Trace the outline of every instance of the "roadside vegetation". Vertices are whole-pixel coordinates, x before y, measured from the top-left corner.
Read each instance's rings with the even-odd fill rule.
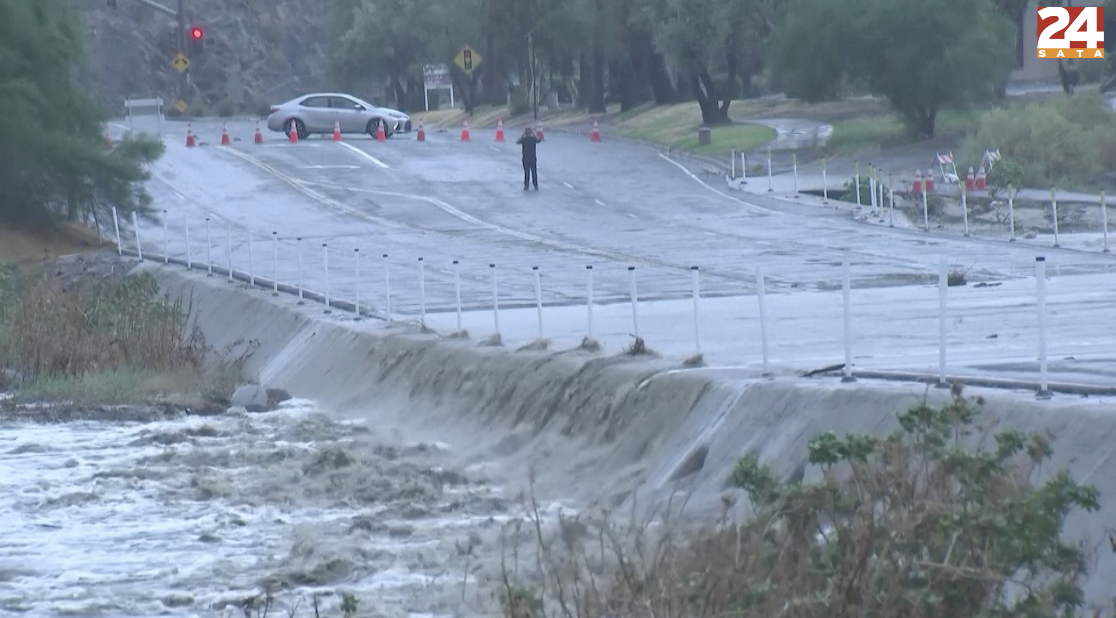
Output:
[[[196,324],[189,320],[189,299],[174,299],[160,292],[157,282],[148,272],[125,276],[71,278],[57,275],[53,263],[19,265],[0,262],[0,390],[11,387],[20,402],[65,402],[74,406],[153,403],[166,403],[197,410],[223,409],[241,377],[240,364],[221,362],[206,343]]]
[[[148,175],[143,166],[161,156],[163,143],[140,136],[119,141],[107,148],[104,140],[106,115],[74,81],[73,75],[82,58],[81,27],[71,3],[61,0],[0,0],[0,109],[4,109],[4,135],[0,147],[0,224],[38,230],[51,227],[61,221],[111,221],[111,207],[116,207],[121,216],[128,217],[133,211],[145,216],[151,216],[150,197],[142,186]]]
[[[1049,469],[1053,436],[1006,429],[993,435],[982,428],[981,402],[966,399],[955,384],[953,401],[939,408],[923,404],[898,415],[899,429],[886,436],[820,434],[811,439],[806,457],[822,473],[821,481],[780,480],[751,453],[741,457],[726,484],[742,492],[724,493],[722,516],[703,526],[688,525],[683,505],[673,504],[654,522],[614,511],[563,519],[555,532],[548,532],[533,497],[526,502],[527,519],[505,524],[503,576],[499,594],[506,618],[587,618],[607,615],[661,617],[842,616],[1043,617],[1112,614],[1113,607],[1084,608],[1082,589],[1090,557],[1085,545],[1061,537],[1069,515],[1098,509],[1096,488],[1078,483],[1068,472]],[[734,501],[746,498],[750,506],[743,510]],[[525,548],[513,539],[529,539]]]

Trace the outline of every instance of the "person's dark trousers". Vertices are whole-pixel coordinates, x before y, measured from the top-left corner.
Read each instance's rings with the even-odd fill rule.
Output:
[[[523,159],[524,179],[524,190],[528,189],[529,185],[533,185],[534,189],[538,189],[537,168],[537,162],[533,159]]]

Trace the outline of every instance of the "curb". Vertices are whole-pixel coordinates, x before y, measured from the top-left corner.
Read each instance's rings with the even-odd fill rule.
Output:
[[[1009,390],[1029,390],[1041,393],[1041,384],[1035,381],[1006,378],[997,378],[959,375],[947,375],[944,383],[940,382],[937,375],[915,372],[869,370],[862,371],[853,370],[853,377],[874,380],[923,383],[936,386],[947,387],[956,381],[971,386]],[[1046,389],[1050,392],[1086,396],[1116,396],[1116,387],[1110,387],[1078,383],[1048,382]],[[841,370],[836,369],[814,375],[838,376]]]

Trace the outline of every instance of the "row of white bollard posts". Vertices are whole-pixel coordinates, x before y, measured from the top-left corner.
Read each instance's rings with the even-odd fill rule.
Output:
[[[1048,379],[1046,316],[1046,257],[1036,257],[1038,337],[1040,381],[1037,396],[1044,399],[1051,397]],[[846,258],[842,265],[844,365],[842,382],[854,382],[852,347],[853,341],[851,295],[851,264]],[[939,262],[939,350],[938,387],[946,387],[948,303],[948,264],[944,258]],[[760,334],[764,375],[770,371],[765,298],[765,277],[761,268],[757,268],[755,276],[759,309]],[[700,267],[692,266],[693,333],[696,353],[701,354],[701,298]],[[633,335],[640,338],[639,299],[635,266],[628,266]],[[545,336],[541,274],[538,265],[533,267],[539,339]],[[594,294],[593,265],[587,265],[587,333],[591,339],[594,334]],[[496,333],[500,333],[499,292],[496,264],[490,262],[493,319]],[[331,313],[330,278],[328,243],[322,243],[325,280],[324,304],[326,313]],[[462,307],[459,260],[453,260],[458,331],[462,331]],[[419,257],[420,321],[426,327],[425,261]],[[361,289],[361,259],[359,247],[354,250],[356,286],[354,312],[360,317]],[[391,322],[391,296],[388,254],[384,254],[385,320]],[[278,266],[279,240],[277,232],[273,232],[273,296],[278,294]],[[301,247],[302,237],[296,237],[296,250],[298,261],[298,288],[299,304],[303,303],[304,295]],[[207,276],[212,276],[210,218],[206,217],[206,248]],[[137,216],[133,211],[132,220],[135,235],[137,256],[143,259]],[[123,252],[119,226],[119,213],[113,208],[114,225],[119,255]],[[249,281],[254,285],[255,277],[251,252],[252,234],[249,229]],[[169,245],[166,219],[164,219],[164,263],[169,263]],[[231,243],[227,243],[229,279],[233,278]],[[1051,208],[1056,221],[1057,207],[1056,194],[1052,189]],[[187,267],[192,267],[191,249],[187,240]],[[1105,252],[1109,249],[1107,245],[1107,215],[1105,211]],[[883,193],[877,196],[873,187],[873,200],[883,200]],[[227,223],[227,238],[231,241],[231,223]],[[1101,193],[1101,206],[1105,209],[1105,196]]]

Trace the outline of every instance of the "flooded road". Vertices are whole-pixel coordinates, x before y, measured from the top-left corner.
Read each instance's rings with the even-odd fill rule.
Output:
[[[359,615],[469,614],[484,591],[473,582],[498,575],[498,538],[515,505],[498,488],[452,466],[448,447],[440,444],[410,444],[357,422],[339,422],[316,412],[311,402],[294,399],[275,412],[140,423],[75,422],[54,424],[8,423],[0,425],[0,517],[5,522],[0,544],[0,613],[28,616],[241,616],[244,600],[270,590],[277,600],[272,613],[287,615],[286,609],[302,599],[296,616],[313,616],[312,596],[319,593],[322,615],[340,615],[341,594],[351,592],[359,600]],[[465,568],[471,572],[463,595]]]

